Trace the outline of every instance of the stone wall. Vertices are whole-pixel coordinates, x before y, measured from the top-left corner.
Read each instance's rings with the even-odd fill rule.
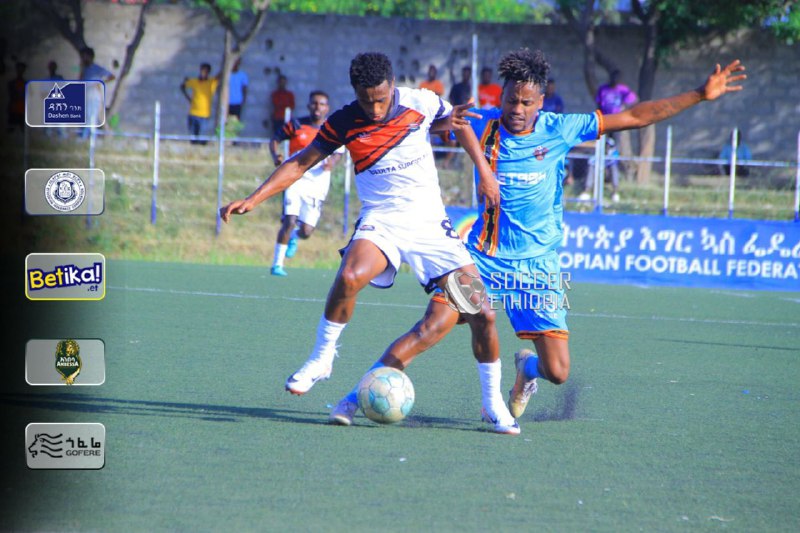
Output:
[[[590,112],[594,106],[583,80],[581,46],[567,28],[558,26],[502,25],[355,17],[270,13],[266,24],[245,54],[242,66],[252,80],[244,116],[246,136],[269,136],[262,123],[268,116],[269,93],[274,89],[277,71],[286,74],[298,103],[296,113],[303,114],[308,91],[319,88],[330,93],[333,109],[353,99],[347,73],[350,60],[358,51],[381,50],[391,57],[400,85],[417,85],[424,77],[429,64],[437,65],[448,92],[451,85],[450,68],[460,77],[460,68],[470,61],[471,35],[479,34],[479,65],[495,66],[501,53],[522,46],[544,49],[553,67],[552,73],[569,112]],[[674,125],[675,156],[705,156],[714,155],[735,125],[741,128],[757,159],[793,160],[796,156],[797,137],[800,126],[800,45],[784,46],[762,31],[746,31],[679,51],[658,69],[655,98],[699,86],[716,63],[740,58],[748,65],[747,90],[718,102],[701,105],[660,126],[657,149],[662,152],[665,124]],[[125,86],[119,118],[123,131],[151,131],[154,100],[161,100],[163,133],[184,133],[188,105],[178,87],[185,76],[196,76],[200,62],[211,62],[215,73],[221,61],[223,31],[209,12],[176,5],[155,5],[148,15],[146,33]],[[86,3],[86,39],[96,50],[98,63],[117,73],[138,12],[137,8],[103,3]],[[635,89],[641,50],[641,33],[636,27],[619,27],[600,31],[599,45],[622,66],[625,81]],[[29,80],[44,76],[48,59],[57,59],[66,78],[78,74],[78,56],[59,36],[53,36],[27,52]]]

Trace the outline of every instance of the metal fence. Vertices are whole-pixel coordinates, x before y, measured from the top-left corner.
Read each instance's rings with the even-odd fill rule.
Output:
[[[631,156],[607,155],[605,135],[594,143],[594,153],[571,152],[568,158],[572,163],[584,159],[593,175],[593,188],[589,197],[567,196],[564,201],[579,204],[589,210],[600,213],[606,204],[604,193],[605,170],[608,163],[626,162],[632,164],[644,161],[663,167],[663,197],[660,211],[665,217],[670,214],[670,190],[673,179],[673,169],[674,165],[717,166],[728,166],[727,217],[733,218],[736,206],[737,176],[738,167],[753,167],[789,170],[794,172],[794,194],[793,209],[795,222],[800,222],[800,131],[797,138],[797,162],[755,160],[737,161],[737,133],[735,129],[731,137],[731,159],[674,157],[672,127],[667,127],[664,155],[646,158]],[[151,224],[157,224],[159,209],[159,191],[162,156],[161,147],[166,143],[182,143],[193,142],[216,143],[217,150],[216,165],[217,180],[216,185],[216,234],[221,231],[221,220],[218,212],[223,203],[223,189],[226,167],[232,164],[226,157],[226,150],[231,144],[262,147],[270,142],[270,138],[254,137],[238,137],[226,140],[224,123],[219,127],[216,135],[195,136],[161,133],[160,103],[156,101],[154,109],[153,131],[147,134],[117,132],[92,129],[87,148],[89,168],[95,168],[95,155],[98,148],[98,137],[137,139],[145,140],[150,148],[152,171],[149,213]],[[351,197],[352,164],[348,152],[344,164],[342,230],[345,235],[348,231]],[[470,197],[472,205],[476,205],[474,182],[468,170],[466,180],[471,191]],[[434,151],[438,153],[454,152],[463,154],[463,149],[435,146]],[[460,155],[462,160],[468,160],[465,155]],[[26,156],[28,144],[26,136]]]

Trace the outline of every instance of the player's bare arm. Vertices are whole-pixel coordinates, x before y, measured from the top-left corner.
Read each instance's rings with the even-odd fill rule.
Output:
[[[714,100],[729,92],[741,91],[743,86],[735,84],[746,79],[746,75],[741,73],[746,69],[739,60],[735,60],[724,68],[717,64],[714,71],[708,78],[705,84],[697,89],[667,98],[651,101],[642,102],[622,112],[605,116],[603,122],[604,132],[610,132],[644,127],[671,117],[705,100]]]
[[[474,104],[471,98],[466,104],[453,106],[453,111],[449,116],[433,122],[431,126],[431,132],[453,130],[456,138],[475,164],[479,174],[479,181],[477,191],[478,200],[486,203],[486,207],[490,208],[499,205],[500,199],[499,186],[495,177],[481,150],[480,145],[467,117],[481,118],[481,115],[469,110]]]
[[[232,202],[220,209],[220,215],[223,221],[227,223],[232,214],[242,215],[248,212],[267,199],[285,190],[292,184],[302,177],[304,173],[327,156],[312,144],[298,152],[281,165],[251,194],[247,198]]]
[[[184,79],[182,83],[181,82],[180,88],[182,93],[189,102],[191,102],[191,98],[187,90],[186,85],[188,81],[188,77]]]

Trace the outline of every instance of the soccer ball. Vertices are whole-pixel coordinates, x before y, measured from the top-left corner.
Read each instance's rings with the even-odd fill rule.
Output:
[[[405,418],[413,406],[415,397],[413,384],[405,373],[397,369],[389,367],[381,367],[369,371],[361,380],[358,386],[358,403],[360,408],[369,419],[379,423],[395,423]]]

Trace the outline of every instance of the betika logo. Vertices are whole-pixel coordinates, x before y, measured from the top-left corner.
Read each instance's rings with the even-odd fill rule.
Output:
[[[105,294],[105,258],[100,254],[30,254],[26,259],[26,294],[29,299],[36,300],[81,300],[86,299],[95,300],[102,299]]]
[[[103,281],[102,263],[98,262],[89,267],[83,268],[72,265],[60,265],[50,272],[38,269],[32,269],[28,271],[29,290],[33,291],[45,289],[73,287],[88,284],[97,285]]]

